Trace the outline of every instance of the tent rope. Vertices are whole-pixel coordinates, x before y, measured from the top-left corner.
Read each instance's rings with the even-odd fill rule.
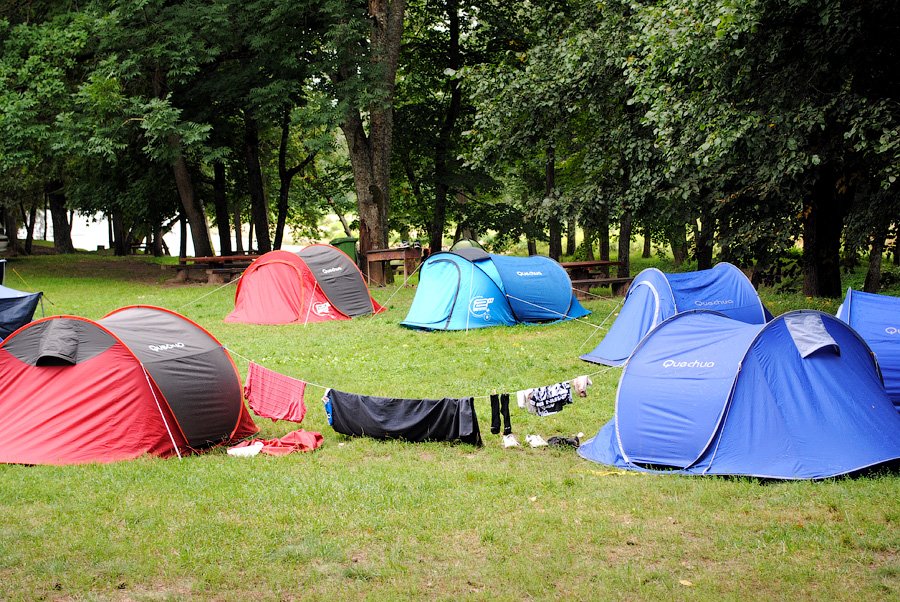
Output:
[[[418,272],[421,266],[425,262],[421,262],[410,274],[405,274],[403,284],[394,291],[386,301],[379,304],[386,308],[390,302],[399,292],[402,288],[406,287],[407,283],[412,276]],[[373,311],[369,316],[371,318],[375,316],[377,312]]]
[[[308,326],[309,317],[315,298],[315,293],[318,287],[318,281],[314,279],[314,288],[310,297],[310,301],[307,310],[304,322],[304,327]]]
[[[176,308],[175,307],[175,311],[179,311],[183,308],[198,302],[204,298],[213,294],[217,292],[222,289],[232,285],[238,282],[243,277],[243,273],[238,276],[238,277],[231,281],[226,283],[207,293],[195,299]]]
[[[508,298],[516,300],[533,306],[548,312],[561,316],[561,318],[566,318],[581,322],[595,329],[600,329],[601,327],[580,318],[570,317],[568,314],[559,312],[554,310],[514,296],[507,293],[504,295]]]
[[[15,268],[10,268],[23,283],[27,289],[33,290],[29,283],[23,278]],[[46,297],[47,302],[54,306],[56,304],[52,302],[52,300],[47,297],[46,294],[42,293],[41,300],[42,315],[44,315],[43,301]]]
[[[622,306],[624,302],[624,298],[622,298],[601,323],[598,327],[598,329],[602,328],[618,309]],[[595,330],[589,334],[589,335],[584,341],[578,348],[579,352],[584,347],[587,342],[598,332]]]
[[[183,459],[179,449],[165,416],[160,403],[150,379],[149,374],[143,364],[144,363],[140,363],[142,369],[144,373],[148,386],[150,389],[167,432],[175,450],[179,460]]]

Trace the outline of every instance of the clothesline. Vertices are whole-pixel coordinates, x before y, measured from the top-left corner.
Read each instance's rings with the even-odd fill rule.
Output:
[[[305,379],[301,379],[309,386],[326,391],[337,387],[326,386],[312,382]],[[225,345],[225,349],[229,352],[249,363],[257,363],[229,347]],[[605,367],[594,372],[584,375],[590,377],[607,372],[613,369],[613,367]],[[490,394],[487,395],[473,396],[473,399],[490,399]],[[569,381],[574,379],[574,377],[569,379],[562,379],[565,381]]]

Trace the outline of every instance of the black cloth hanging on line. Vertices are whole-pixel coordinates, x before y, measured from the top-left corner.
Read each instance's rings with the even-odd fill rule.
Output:
[[[457,399],[453,398],[433,399],[402,399],[359,395],[330,389],[325,396],[326,411],[329,416],[329,422],[336,432],[352,436],[365,436],[382,439],[401,439],[414,442],[433,441],[458,441],[481,446],[482,442],[472,397]]]

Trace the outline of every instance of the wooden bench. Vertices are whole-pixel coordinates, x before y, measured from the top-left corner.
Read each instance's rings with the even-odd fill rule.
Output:
[[[202,257],[180,257],[176,270],[175,281],[184,281],[195,279],[202,273],[209,284],[222,284],[232,279],[243,271],[260,255],[250,254],[237,255]]]
[[[577,299],[581,300],[589,298],[588,294],[591,288],[609,286],[614,294],[620,296],[625,295],[634,277],[595,277],[593,278],[576,279],[571,281]]]

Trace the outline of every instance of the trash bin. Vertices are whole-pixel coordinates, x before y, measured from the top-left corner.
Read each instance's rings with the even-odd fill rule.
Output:
[[[331,240],[329,244],[338,248],[346,254],[356,263],[358,263],[357,258],[357,253],[356,244],[358,239],[353,237],[341,237]]]

